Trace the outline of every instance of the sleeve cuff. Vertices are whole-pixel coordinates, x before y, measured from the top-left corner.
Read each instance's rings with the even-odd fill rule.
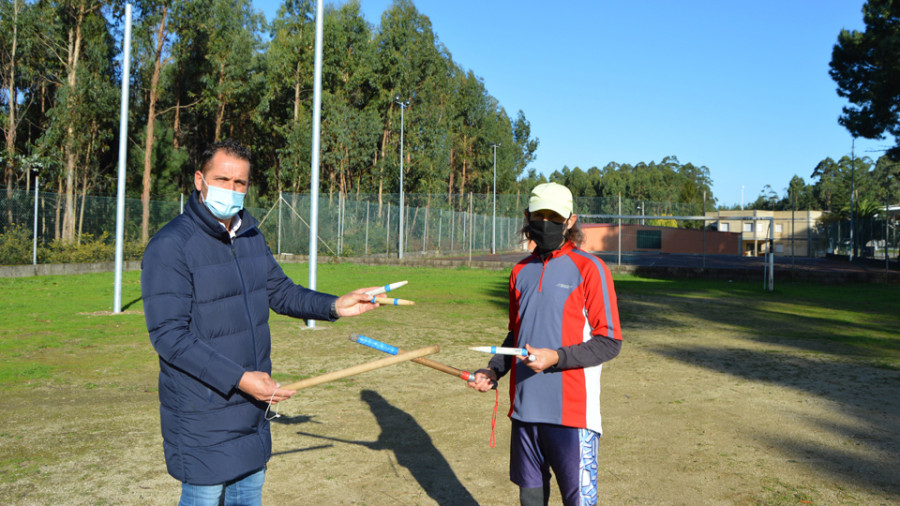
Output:
[[[330,305],[329,318],[332,321],[337,320],[339,317],[336,305],[337,299],[334,299]]]

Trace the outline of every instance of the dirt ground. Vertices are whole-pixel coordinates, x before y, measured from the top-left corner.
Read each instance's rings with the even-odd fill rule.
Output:
[[[775,319],[759,340],[759,320],[737,301],[696,302],[653,296],[622,296],[620,302],[625,340],[622,355],[603,368],[601,466],[599,481],[602,504],[900,504],[900,372],[822,352],[812,343],[779,339]],[[266,504],[516,505],[517,491],[507,478],[509,424],[507,382],[501,380],[494,449],[489,447],[495,393],[480,394],[464,387],[463,381],[416,364],[405,363],[304,390],[280,406],[280,417],[273,424],[274,454],[269,464],[264,499]],[[135,343],[148,349],[147,370],[112,378],[90,390],[78,385],[17,391],[3,397],[0,442],[9,454],[24,447],[33,455],[11,465],[7,458],[0,476],[0,496],[6,504],[176,504],[179,484],[166,474],[159,435],[154,356],[147,343]],[[318,330],[300,330],[302,323],[279,319],[272,323],[276,344],[273,358],[282,380],[320,374],[382,357],[347,340],[349,333],[359,331],[409,350],[435,343],[443,348],[433,359],[471,371],[484,365],[489,357],[468,351],[458,336],[469,335],[467,344],[486,344],[484,335],[503,336],[505,321],[467,322],[464,315],[455,316],[456,326],[422,308],[416,314],[385,311],[373,322],[319,324]],[[555,485],[552,504],[559,503]]]

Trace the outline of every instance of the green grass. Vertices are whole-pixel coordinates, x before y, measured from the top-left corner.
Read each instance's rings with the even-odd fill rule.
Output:
[[[633,321],[678,327],[678,322],[667,317],[669,308],[689,313],[712,323],[734,325],[755,339],[776,341],[793,340],[815,341],[818,352],[868,359],[886,367],[900,368],[900,317],[896,308],[900,289],[895,285],[823,285],[807,283],[779,283],[775,292],[764,292],[758,283],[711,280],[657,280],[618,274],[615,278],[624,327]],[[125,272],[123,279],[123,314],[113,315],[113,273],[0,279],[0,387],[22,387],[38,383],[69,383],[99,385],[97,371],[114,375],[146,364],[148,354],[152,354],[143,319],[139,272]],[[406,280],[410,283],[394,294],[417,302],[415,321],[404,323],[435,328],[462,325],[471,330],[460,337],[469,342],[498,341],[506,331],[508,271],[341,264],[323,264],[317,270],[317,289],[338,295],[356,288]],[[366,317],[367,329],[388,331],[397,325],[395,312],[410,310],[387,308]],[[308,264],[285,264],[284,271],[298,283],[308,285]],[[294,319],[273,315],[272,326],[297,325]]]
[[[140,297],[140,272],[125,272],[123,283],[124,314],[112,315],[113,273],[0,279],[0,386],[6,394],[0,399],[0,482],[21,501],[49,468],[59,469],[70,461],[98,467],[95,476],[121,476],[113,463],[132,448],[129,476],[140,482],[149,464],[161,466],[156,388],[157,358],[147,336]],[[656,280],[616,274],[615,279],[626,347],[649,349],[668,363],[677,360],[757,381],[779,384],[780,368],[772,369],[773,359],[805,371],[823,362],[852,362],[851,367],[831,371],[855,371],[857,363],[900,370],[900,314],[896,309],[900,286],[779,283],[773,293],[763,291],[760,283],[701,280]],[[508,271],[327,264],[318,266],[318,290],[338,294],[357,288],[405,280],[410,282],[394,294],[418,302],[415,307],[383,308],[361,317],[320,324],[324,332],[299,333],[304,323],[277,314],[271,319],[277,380],[288,381],[323,373],[376,356],[375,352],[358,354],[346,337],[349,332],[365,332],[406,349],[441,343],[441,360],[464,368],[487,360],[467,354],[462,345],[500,343],[507,330]],[[757,500],[764,503],[785,504],[816,495],[792,483],[772,482]],[[307,264],[285,264],[284,271],[297,282],[307,285]],[[735,347],[723,350],[703,339],[715,332],[728,336]],[[674,395],[669,409],[690,410],[690,399]],[[53,503],[53,490],[48,489],[27,501]],[[291,345],[294,337],[308,340],[301,358]],[[95,491],[82,491],[101,504],[105,499]]]

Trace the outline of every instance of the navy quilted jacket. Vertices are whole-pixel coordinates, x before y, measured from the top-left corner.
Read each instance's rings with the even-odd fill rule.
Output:
[[[271,436],[264,415],[266,404],[258,402],[236,389],[240,379],[245,371],[271,372],[269,310],[299,318],[328,320],[334,296],[316,292],[295,284],[285,275],[273,257],[253,217],[241,210],[242,224],[233,242],[223,227],[204,207],[195,191],[188,200],[184,213],[171,221],[152,238],[143,255],[141,280],[145,317],[151,341],[159,356],[159,395],[164,452],[169,473],[180,481],[197,485],[220,484],[263,467],[271,455]]]

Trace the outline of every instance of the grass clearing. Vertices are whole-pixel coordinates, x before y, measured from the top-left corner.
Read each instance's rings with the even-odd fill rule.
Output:
[[[900,404],[896,394],[900,381],[900,314],[897,310],[899,287],[882,285],[828,285],[779,283],[774,293],[765,293],[757,283],[697,280],[658,280],[616,275],[615,279],[625,339],[622,355],[604,367],[601,489],[610,503],[650,503],[859,504],[900,502],[900,433]],[[0,495],[13,504],[175,503],[179,486],[166,474],[158,427],[157,358],[145,333],[138,272],[125,272],[123,287],[124,314],[112,315],[113,273],[0,280],[0,473]],[[266,503],[353,504],[508,504],[516,489],[507,480],[508,434],[506,380],[501,381],[495,449],[487,448],[494,397],[469,391],[455,378],[412,364],[402,364],[308,389],[281,406],[283,417],[273,425],[274,446],[265,493]],[[349,342],[348,335],[356,331],[405,349],[440,344],[435,360],[471,371],[484,365],[488,357],[465,350],[469,345],[498,344],[506,333],[508,272],[496,271],[320,264],[318,289],[333,293],[409,279],[396,295],[418,302],[414,307],[386,307],[358,318],[318,323],[314,332],[301,321],[272,315],[274,378],[290,382],[382,357],[377,352]],[[285,273],[304,285],[309,276],[306,264],[286,264]]]

